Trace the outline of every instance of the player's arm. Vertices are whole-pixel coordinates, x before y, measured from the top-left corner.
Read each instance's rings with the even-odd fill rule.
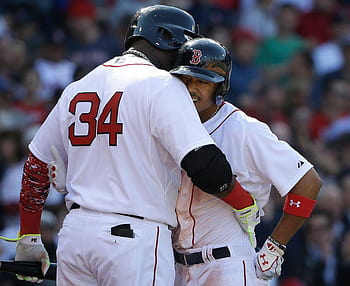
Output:
[[[316,172],[314,168],[313,168],[308,171],[298,183],[294,186],[288,194],[285,201],[283,214],[279,222],[270,236],[282,244],[286,245],[289,241],[294,235],[301,227],[310,215],[313,209],[319,191],[321,187],[321,180]],[[299,208],[298,201],[302,202],[301,203]]]
[[[195,185],[205,192],[214,195],[227,203],[233,207],[233,211],[241,227],[247,234],[252,247],[255,248],[256,244],[255,227],[260,221],[260,212],[253,197],[245,190],[242,187],[232,174],[231,167],[222,151],[214,145],[207,145],[192,151],[184,157],[181,163],[182,168],[187,172],[193,183]]]
[[[23,169],[22,186],[20,194],[20,202],[19,206],[20,210],[20,227],[19,238],[17,242],[15,261],[40,261],[42,264],[42,271],[44,275],[48,270],[50,263],[48,254],[43,245],[40,233],[40,223],[42,211],[48,194],[50,185],[49,181],[47,164],[38,159],[30,152]],[[17,277],[21,280],[25,279],[27,281],[34,282],[38,282],[37,277],[25,277],[17,275]]]
[[[301,227],[311,214],[315,204],[318,193],[321,187],[321,181],[316,171],[312,167],[291,190],[286,197],[282,215],[280,220],[273,231],[270,236],[265,242],[262,248],[258,253],[255,263],[257,276],[262,279],[270,279],[277,277],[281,274],[281,268],[283,261],[282,257],[286,249],[286,245],[294,235]]]
[[[194,185],[195,185],[205,192],[217,196],[236,209],[241,209],[253,204],[254,202],[250,194],[242,188],[233,175],[230,165],[222,151],[216,145],[205,145],[190,152],[185,156],[181,162],[181,166],[187,173],[187,174],[191,179]]]

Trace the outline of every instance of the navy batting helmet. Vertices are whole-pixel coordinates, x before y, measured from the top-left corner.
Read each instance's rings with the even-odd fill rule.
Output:
[[[179,49],[177,61],[175,65],[175,68],[170,71],[171,74],[180,75],[187,75],[202,79],[211,82],[218,83],[222,83],[219,87],[216,93],[216,96],[224,97],[229,89],[229,83],[232,65],[231,62],[231,57],[227,49],[220,43],[208,38],[197,38],[199,39],[194,39],[187,42]]]
[[[138,38],[142,38],[146,40],[154,46],[162,50],[176,50],[180,48],[182,44],[188,40],[199,36],[198,33],[198,28],[192,16],[184,10],[174,7],[163,5],[153,5],[138,10],[131,20],[128,30],[125,42],[125,49],[130,48],[132,41]]]

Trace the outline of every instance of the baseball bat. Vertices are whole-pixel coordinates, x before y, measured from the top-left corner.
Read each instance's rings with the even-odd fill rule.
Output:
[[[25,276],[37,277],[41,279],[52,280],[56,280],[56,269],[57,267],[56,263],[50,263],[50,266],[45,276],[43,276],[41,269],[41,262],[20,261],[6,260],[1,260],[0,263],[0,271],[9,272],[9,273],[13,273]]]

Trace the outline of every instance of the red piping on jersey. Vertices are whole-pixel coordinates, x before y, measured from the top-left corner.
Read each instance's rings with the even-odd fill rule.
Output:
[[[108,67],[123,67],[128,66],[139,65],[154,66],[151,64],[144,64],[139,63],[135,64],[128,64],[116,66],[117,65],[108,65],[104,64],[101,66]]]
[[[195,242],[194,236],[195,237],[194,233],[195,231],[195,227],[196,221],[194,216],[193,215],[191,210],[192,208],[193,199],[194,195],[194,191],[195,189],[193,183],[192,185],[192,189],[191,198],[189,206],[189,213],[193,221],[192,234],[192,246],[194,246]]]
[[[225,118],[214,130],[209,133],[209,135],[212,135],[216,130],[220,128],[223,124],[231,115],[237,111],[240,111],[240,109],[237,109],[233,111],[227,116]]]
[[[156,240],[155,251],[154,256],[155,254],[155,260],[153,273],[153,277],[152,286],[155,286],[156,281],[156,277],[158,257],[158,252],[159,236],[159,226],[157,226]]]
[[[243,273],[244,277],[243,278],[244,280],[243,283],[244,281],[243,285],[246,286],[247,285],[246,282],[246,267],[244,259],[242,262],[243,264]]]

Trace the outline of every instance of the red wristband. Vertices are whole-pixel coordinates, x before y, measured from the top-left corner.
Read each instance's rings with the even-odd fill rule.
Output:
[[[243,189],[241,185],[236,181],[234,187],[228,195],[221,199],[231,206],[236,209],[242,209],[249,206],[253,205],[254,202],[251,196],[247,191]]]
[[[315,205],[316,201],[306,197],[297,194],[289,193],[286,198],[283,209],[283,211],[289,214],[297,216],[306,218],[310,217],[310,216]]]

